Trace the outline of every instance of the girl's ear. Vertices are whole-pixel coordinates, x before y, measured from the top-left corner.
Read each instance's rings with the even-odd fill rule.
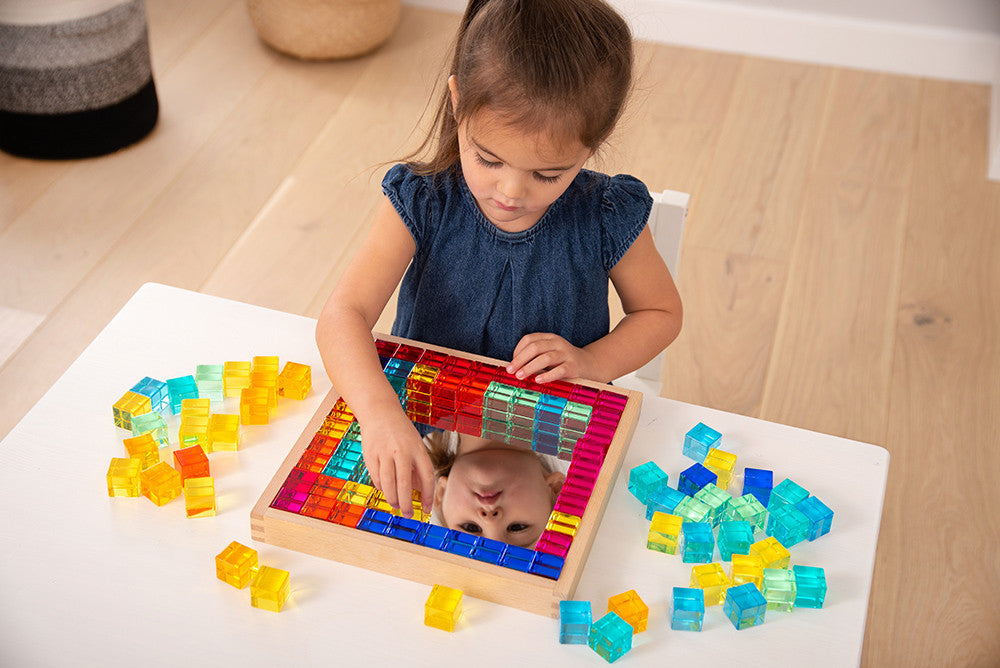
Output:
[[[452,111],[453,115],[455,115],[459,98],[458,91],[457,79],[456,75],[450,75],[447,82],[451,97]]]
[[[545,477],[545,481],[552,493],[553,500],[558,496],[565,481],[565,475],[559,471],[554,471]]]
[[[434,507],[438,513],[440,513],[441,505],[447,484],[448,478],[447,476],[439,476],[435,482],[434,499]]]

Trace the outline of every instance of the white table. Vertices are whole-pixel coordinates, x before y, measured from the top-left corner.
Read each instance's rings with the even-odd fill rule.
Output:
[[[462,622],[454,634],[427,627],[422,622],[428,586],[250,541],[249,511],[329,387],[313,338],[314,320],[150,283],[142,288],[0,445],[0,656],[0,666],[22,666],[335,665],[336,659],[398,665],[607,665],[587,647],[558,644],[558,621],[466,597]],[[650,607],[649,630],[635,636],[633,648],[618,665],[733,665],[769,661],[768,665],[853,665],[859,662],[889,457],[882,448],[668,400],[648,397],[575,598],[593,602],[595,618],[605,613],[607,597],[634,588]],[[738,455],[737,467],[773,468],[777,480],[790,476],[836,511],[832,533],[792,548],[792,562],[825,567],[829,590],[823,610],[769,611],[764,625],[736,632],[719,607],[708,608],[703,633],[670,631],[668,613],[671,587],[687,586],[691,568],[677,557],[646,550],[644,511],[626,489],[627,471],[651,458],[670,474],[672,483],[691,462],[681,455],[682,434],[700,420],[723,433],[723,448]],[[159,508],[146,499],[108,498],[105,477],[110,458],[122,456],[124,431],[113,426],[111,404],[146,374],[161,379],[194,373],[195,365],[249,359],[255,355],[273,355],[313,366],[314,391],[304,402],[282,399],[271,425],[245,428],[240,452],[210,454],[220,510],[215,518],[187,519],[181,498]],[[292,594],[282,613],[251,608],[248,588],[239,591],[215,578],[214,556],[234,539],[259,550],[261,562],[291,571]],[[213,411],[238,413],[235,397]]]

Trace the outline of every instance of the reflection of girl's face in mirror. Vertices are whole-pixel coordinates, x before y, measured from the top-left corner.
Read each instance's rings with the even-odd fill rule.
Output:
[[[565,476],[559,472],[547,472],[537,453],[498,442],[462,435],[450,471],[438,478],[435,493],[435,505],[445,526],[511,544],[526,547],[532,547],[544,529]]]

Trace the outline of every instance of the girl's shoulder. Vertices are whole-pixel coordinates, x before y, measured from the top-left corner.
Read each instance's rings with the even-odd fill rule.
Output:
[[[632,210],[644,212],[647,216],[653,200],[646,185],[636,177],[626,174],[608,175],[604,173],[584,169],[577,175],[573,187],[577,197],[590,199],[609,212],[625,212]]]
[[[574,211],[590,210],[595,234],[599,233],[602,265],[608,272],[618,262],[646,226],[652,207],[652,198],[645,183],[630,175],[620,174],[613,176],[588,170],[582,170],[573,184],[576,196],[586,201],[570,201],[567,210]]]
[[[443,214],[461,204],[461,191],[458,177],[454,173],[426,174],[417,172],[409,165],[400,163],[393,166],[388,170],[382,181],[382,191],[391,202],[418,244],[425,236],[425,226],[441,218]]]

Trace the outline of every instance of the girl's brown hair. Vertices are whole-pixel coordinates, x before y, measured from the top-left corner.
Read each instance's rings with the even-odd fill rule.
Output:
[[[632,83],[632,34],[622,17],[603,0],[472,0],[465,11],[458,34],[450,71],[456,78],[459,102],[453,110],[450,92],[446,87],[435,115],[432,131],[419,148],[407,158],[408,167],[421,174],[439,174],[459,165],[458,124],[486,107],[526,132],[548,132],[557,140],[576,139],[593,152],[607,139],[620,117]]]

